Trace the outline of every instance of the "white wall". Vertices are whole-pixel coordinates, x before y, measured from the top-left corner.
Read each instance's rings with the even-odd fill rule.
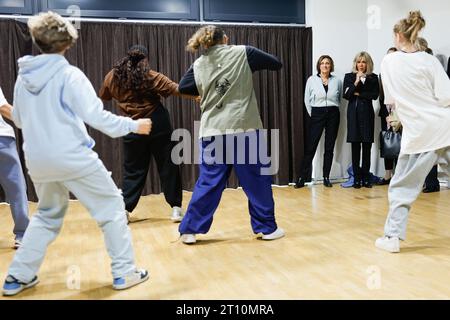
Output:
[[[447,63],[450,52],[450,37],[448,36],[450,13],[450,1],[446,0],[394,0],[369,0],[367,5],[379,7],[380,13],[380,24],[379,29],[373,28],[368,30],[368,50],[372,55],[378,68],[387,49],[393,45],[393,27],[400,19],[405,17],[409,11],[420,10],[425,18],[426,22],[426,26],[421,35],[427,40],[435,55],[445,56],[445,61],[444,66],[447,67]]]
[[[313,28],[313,49],[314,73],[315,71],[315,63],[320,55],[327,54],[333,57],[335,64],[335,74],[342,79],[346,72],[350,72],[353,59],[356,53],[360,51],[368,51],[374,60],[376,73],[378,73],[380,63],[388,48],[393,46],[393,27],[398,20],[406,16],[410,10],[420,10],[426,19],[427,25],[422,35],[428,40],[430,46],[436,55],[441,55],[446,66],[450,51],[450,39],[448,35],[450,14],[450,1],[445,0],[311,0],[306,0],[306,23]],[[341,123],[335,150],[335,157],[330,178],[347,177],[346,170],[351,162],[351,155],[350,146],[346,141],[346,101],[341,107]],[[372,161],[371,172],[379,176],[384,176],[384,163],[379,157],[378,133],[380,129],[380,120],[378,116],[379,102],[374,102],[375,114],[375,142],[372,148]],[[323,138],[314,159],[313,179],[322,179]]]

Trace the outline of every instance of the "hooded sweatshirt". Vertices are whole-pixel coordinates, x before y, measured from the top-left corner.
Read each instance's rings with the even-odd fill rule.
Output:
[[[117,116],[103,109],[103,105],[88,79],[81,70],[69,64],[63,56],[58,54],[44,54],[37,56],[26,56],[18,60],[19,68],[19,73],[15,88],[14,101],[13,119],[17,127],[22,129],[24,141],[23,146],[27,168],[33,181],[38,183],[69,180],[81,178],[94,172],[103,166],[96,152],[92,150],[95,144],[94,140],[90,137],[84,123],[114,138],[122,136],[138,130],[138,123],[130,118]]]

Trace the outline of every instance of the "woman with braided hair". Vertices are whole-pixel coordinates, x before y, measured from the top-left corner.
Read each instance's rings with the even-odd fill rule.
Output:
[[[130,48],[126,56],[118,62],[106,76],[99,96],[104,100],[117,99],[122,114],[133,119],[151,118],[153,125],[152,131],[148,137],[132,133],[124,137],[123,189],[123,194],[129,222],[134,222],[138,219],[131,214],[137,205],[144,187],[152,155],[155,159],[164,195],[167,202],[172,208],[171,221],[180,222],[182,218],[182,188],[179,167],[172,162],[171,155],[173,144],[171,140],[172,128],[168,111],[161,102],[161,97],[165,98],[172,95],[182,96],[178,90],[178,84],[172,81],[166,76],[151,69],[148,60],[148,52],[146,48],[137,44]]]

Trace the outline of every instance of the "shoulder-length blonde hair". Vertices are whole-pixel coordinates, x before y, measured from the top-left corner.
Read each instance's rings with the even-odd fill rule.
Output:
[[[366,69],[366,74],[369,75],[373,73],[374,68],[374,64],[372,59],[369,53],[362,51],[363,52],[359,52],[355,57],[353,61],[353,66],[352,71],[353,73],[357,73],[358,72],[357,67],[357,63],[362,60],[364,60],[366,63],[367,68]]]

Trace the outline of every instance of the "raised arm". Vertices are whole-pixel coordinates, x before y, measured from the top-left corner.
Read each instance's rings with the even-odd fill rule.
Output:
[[[113,77],[113,71],[110,71],[105,77],[101,88],[99,92],[99,97],[104,101],[109,101],[112,99],[112,95],[110,91],[110,88]]]
[[[142,134],[149,134],[151,127],[151,123],[150,119],[145,119],[133,120],[127,117],[118,116],[104,109],[102,101],[98,98],[92,85],[85,75],[79,69],[76,69],[66,81],[65,88],[62,98],[64,104],[69,108],[86,123],[92,127],[114,138],[126,135],[131,132]],[[83,95],[78,93],[83,91]]]
[[[272,55],[254,47],[250,46],[246,46],[246,50],[247,58],[249,65],[252,71],[253,72],[266,69],[269,70],[279,70],[282,68],[282,64],[278,58]]]
[[[182,78],[179,83],[178,91],[182,94],[184,94],[192,96],[199,96],[199,92],[195,81],[194,69],[192,65],[191,66]]]

